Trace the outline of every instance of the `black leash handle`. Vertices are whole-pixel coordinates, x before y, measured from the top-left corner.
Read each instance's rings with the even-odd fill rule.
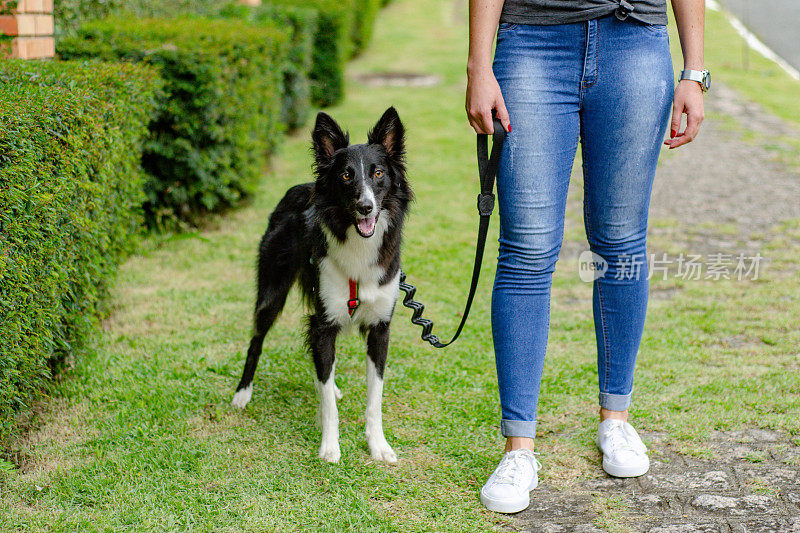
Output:
[[[400,274],[400,288],[405,294],[402,304],[413,311],[411,322],[423,328],[421,338],[436,348],[443,348],[453,343],[459,337],[467,320],[478,284],[490,219],[495,203],[495,197],[493,191],[503,144],[506,134],[502,124],[498,119],[494,117],[494,128],[491,155],[489,154],[487,134],[477,134],[477,156],[481,191],[477,199],[477,206],[480,217],[472,278],[468,296],[460,324],[451,340],[443,343],[432,331],[434,323],[430,320],[423,318],[424,304],[413,299],[417,288],[406,281],[406,273],[401,269]]]

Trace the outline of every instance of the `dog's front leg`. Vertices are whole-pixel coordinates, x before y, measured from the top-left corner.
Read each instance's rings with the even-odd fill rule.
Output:
[[[382,423],[382,410],[383,378],[389,343],[389,322],[381,322],[370,328],[367,339],[367,394],[365,431],[371,455],[373,459],[389,463],[397,463],[397,456],[385,438]]]
[[[339,328],[327,322],[315,315],[310,318],[309,325],[309,339],[316,370],[317,378],[316,387],[320,397],[319,418],[322,435],[322,439],[319,451],[319,456],[322,460],[335,463],[339,461],[341,455],[339,441],[339,422],[336,401],[337,397],[333,373],[335,358],[335,340]]]

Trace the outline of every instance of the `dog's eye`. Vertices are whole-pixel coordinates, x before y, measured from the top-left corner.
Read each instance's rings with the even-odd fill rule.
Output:
[[[341,175],[341,179],[346,182],[350,180],[351,178],[349,172],[343,172]]]
[[[377,169],[374,174],[376,178],[380,179],[381,178],[383,177],[384,173],[381,169]]]

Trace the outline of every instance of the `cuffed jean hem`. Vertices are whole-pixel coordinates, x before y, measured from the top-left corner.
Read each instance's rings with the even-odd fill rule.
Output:
[[[602,408],[613,411],[624,411],[628,409],[631,404],[632,392],[626,395],[605,393],[601,392],[599,394],[599,404]]]
[[[536,421],[526,421],[502,419],[500,424],[501,434],[505,437],[525,437],[534,439],[536,435]]]

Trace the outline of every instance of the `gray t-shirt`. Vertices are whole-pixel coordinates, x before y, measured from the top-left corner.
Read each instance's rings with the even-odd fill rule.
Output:
[[[620,6],[620,0],[505,0],[499,22],[526,24],[548,25],[580,22],[605,16],[614,13]],[[628,18],[647,24],[667,25],[666,0],[626,0],[633,8]]]

